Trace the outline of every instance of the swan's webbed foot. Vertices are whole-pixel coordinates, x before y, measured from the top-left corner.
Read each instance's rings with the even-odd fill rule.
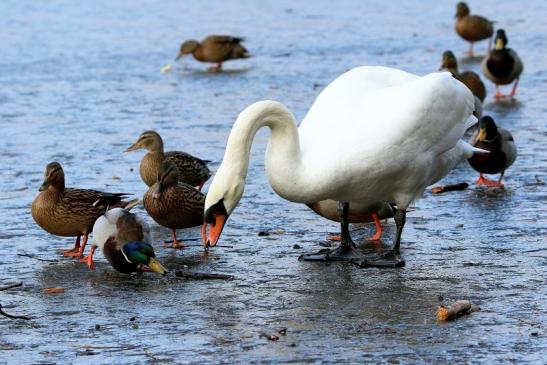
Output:
[[[336,248],[332,249],[323,249],[315,253],[307,254],[303,254],[299,256],[298,260],[307,261],[337,261],[354,262],[356,263],[361,261],[366,257],[352,245],[349,246],[341,245]]]
[[[380,255],[377,254],[373,255],[369,255],[365,256],[363,260],[359,262],[355,262],[359,267],[363,268],[367,267],[390,268],[396,268],[405,266],[405,260],[401,257],[399,252],[394,250],[389,250]]]

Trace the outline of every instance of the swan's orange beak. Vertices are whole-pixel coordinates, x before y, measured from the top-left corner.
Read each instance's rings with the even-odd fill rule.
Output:
[[[202,241],[205,248],[216,246],[217,243],[220,237],[227,218],[224,214],[214,214],[214,218],[212,223],[204,222],[202,226]],[[207,231],[208,225],[210,228],[208,233]]]

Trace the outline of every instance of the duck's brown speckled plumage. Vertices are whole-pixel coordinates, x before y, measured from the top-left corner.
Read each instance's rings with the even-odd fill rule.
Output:
[[[152,218],[159,224],[174,230],[198,226],[202,224],[205,199],[206,196],[190,185],[182,183],[177,183],[177,171],[171,163],[167,161],[162,164],[158,180],[145,194],[143,200],[145,209]]]
[[[192,40],[185,41],[181,46],[177,59],[178,59],[184,55],[191,53],[197,60],[202,62],[221,63],[228,60],[251,57],[246,48],[241,45],[243,38],[224,35],[211,35],[199,42]]]
[[[46,169],[43,189],[33,201],[31,211],[33,218],[39,226],[48,232],[60,236],[76,236],[85,235],[91,232],[95,220],[106,211],[107,206],[123,206],[128,202],[123,202],[122,197],[128,194],[114,194],[88,189],[65,188],[64,173],[60,164],[54,162],[49,164]]]
[[[156,183],[159,171],[164,160],[168,160],[174,164],[178,170],[179,180],[192,186],[201,186],[208,180],[211,175],[209,168],[207,166],[207,160],[203,160],[184,152],[178,151],[174,151],[164,152],[163,143],[160,135],[154,131],[147,131],[142,133],[137,142],[125,151],[131,151],[143,148],[147,149],[148,152],[141,161],[139,170],[141,178],[149,187]]]
[[[457,60],[454,54],[450,51],[446,51],[443,53],[442,60],[441,69],[451,72],[454,76],[457,79],[466,85],[473,94],[480,99],[481,102],[483,102],[486,96],[486,88],[479,75],[472,71],[465,71],[460,73],[458,70]]]

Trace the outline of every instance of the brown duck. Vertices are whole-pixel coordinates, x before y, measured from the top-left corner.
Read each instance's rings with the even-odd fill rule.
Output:
[[[179,53],[176,58],[175,61],[188,54],[192,54],[196,60],[203,62],[216,63],[216,64],[212,69],[216,71],[220,71],[222,67],[223,62],[234,59],[246,58],[250,57],[250,55],[246,48],[241,45],[243,38],[221,35],[211,35],[199,42],[195,40],[188,40],[181,44]]]
[[[457,60],[454,54],[450,51],[445,51],[442,56],[442,64],[439,70],[445,70],[451,72],[453,76],[467,86],[471,92],[483,102],[486,96],[486,88],[479,75],[472,71],[465,71],[460,73],[458,70]]]
[[[55,235],[68,237],[76,236],[74,248],[62,251],[63,255],[70,256],[82,257],[88,238],[88,234],[92,231],[93,225],[97,218],[106,212],[107,207],[123,207],[133,202],[126,202],[121,199],[128,194],[120,193],[108,193],[87,189],[65,188],[65,180],[63,168],[58,162],[51,162],[46,167],[44,181],[39,189],[40,193],[33,201],[31,212],[34,220],[44,230]],[[83,235],[83,240],[80,244],[80,239]]]
[[[494,49],[490,51],[487,57],[482,61],[481,68],[484,75],[496,84],[496,91],[495,98],[500,98],[506,96],[499,91],[499,85],[504,85],[509,84],[515,81],[510,96],[512,97],[515,95],[519,80],[519,78],[523,70],[523,63],[515,51],[506,47],[508,40],[503,29],[499,29],[496,34],[495,45]]]
[[[147,149],[148,153],[142,159],[140,165],[140,175],[142,179],[149,187],[156,183],[161,166],[164,160],[168,160],[174,164],[178,171],[179,181],[194,186],[199,186],[199,191],[212,174],[207,166],[208,160],[203,160],[184,152],[178,151],[174,151],[164,152],[163,140],[157,132],[150,130],[142,133],[136,142],[124,151],[127,152],[134,151],[143,148]]]
[[[170,228],[172,232],[173,241],[172,245],[166,247],[179,248],[186,247],[176,239],[176,229],[188,228],[198,226],[202,224],[203,218],[205,195],[190,185],[178,182],[178,172],[174,165],[168,161],[164,161],[158,176],[158,181],[145,193],[143,201],[145,209],[152,218],[160,225]]]
[[[457,9],[455,27],[456,32],[465,40],[470,42],[470,47],[468,53],[469,56],[474,56],[473,47],[474,42],[486,39],[491,39],[493,32],[493,22],[481,16],[475,15],[470,15],[470,10],[468,6],[465,2],[459,2],[457,5]],[[487,48],[490,49],[490,42]]]

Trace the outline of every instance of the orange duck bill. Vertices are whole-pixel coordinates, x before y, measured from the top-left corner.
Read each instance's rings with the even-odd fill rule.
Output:
[[[222,231],[227,219],[227,216],[223,214],[213,214],[213,218],[211,222],[204,221],[202,228],[202,238],[203,244],[205,248],[216,246],[217,243],[221,235]]]

